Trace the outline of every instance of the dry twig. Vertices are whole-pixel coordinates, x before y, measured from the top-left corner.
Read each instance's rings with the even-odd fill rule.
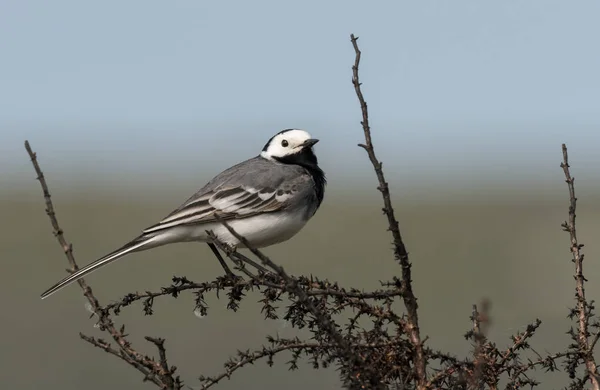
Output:
[[[166,355],[162,339],[159,344],[157,339],[146,338],[150,341],[154,342],[159,350],[160,356],[159,362],[136,351],[125,337],[125,327],[123,326],[119,329],[115,326],[107,310],[101,306],[90,288],[82,278],[78,282],[93,311],[97,315],[100,329],[109,333],[114,342],[118,345],[118,349],[113,348],[108,342],[79,333],[82,339],[120,358],[144,374],[144,380],[149,380],[162,389],[169,390],[181,389],[183,385],[178,376],[174,376],[176,366],[169,367],[166,362]],[[53,228],[53,232],[64,252],[71,267],[68,271],[73,272],[78,269],[73,253],[73,246],[67,242],[58,221],[51,198],[50,192],[43,173],[38,163],[36,154],[31,148],[29,142],[25,140],[25,147],[30,157],[42,189],[46,207],[46,212]]]
[[[376,156],[372,141],[367,104],[362,93],[359,75],[359,67],[362,54],[357,44],[358,38],[351,34],[351,41],[355,51],[355,61],[352,69],[353,73],[352,82],[361,107],[362,117],[361,124],[363,128],[365,139],[365,144],[358,144],[366,151],[375,171],[379,184],[378,189],[382,195],[384,204],[383,213],[387,216],[389,228],[393,236],[394,252],[395,257],[402,267],[402,287],[404,291],[403,300],[407,310],[408,326],[407,332],[415,349],[414,360],[415,372],[419,388],[423,388],[427,382],[426,361],[420,334],[417,299],[413,292],[412,285],[411,264],[409,260],[409,256],[401,235],[399,225],[394,213],[388,184],[385,179],[381,163]]]
[[[563,229],[570,234],[570,248],[575,266],[576,296],[577,303],[576,310],[572,315],[577,317],[577,329],[575,337],[578,347],[580,358],[584,361],[587,373],[591,382],[593,389],[600,390],[600,385],[597,368],[593,354],[593,350],[592,346],[595,346],[596,338],[591,344],[589,341],[589,320],[592,315],[593,304],[587,301],[584,287],[586,280],[583,273],[583,266],[584,254],[580,252],[584,245],[579,243],[576,230],[576,213],[577,201],[574,184],[575,178],[571,176],[567,148],[564,143],[562,147],[563,161],[560,165],[564,173],[569,192],[569,203],[568,220],[562,224]]]
[[[337,325],[332,319],[330,313],[324,310],[320,309],[298,282],[296,278],[289,276],[283,268],[283,267],[277,264],[259,250],[253,247],[246,238],[240,235],[225,221],[218,218],[231,234],[236,238],[257,257],[261,260],[262,264],[275,271],[283,281],[285,291],[292,294],[298,298],[298,302],[305,306],[312,315],[322,331],[328,334],[332,341],[331,345],[338,349],[340,361],[344,362],[346,368],[348,381],[354,385],[363,386],[373,381],[371,373],[371,378],[366,375],[356,375],[359,372],[364,370],[359,369],[364,366],[364,362],[360,355],[355,353],[352,346],[349,341],[344,338]],[[237,251],[232,251],[227,245],[219,241],[213,233],[212,238],[220,249],[226,252],[231,257]]]

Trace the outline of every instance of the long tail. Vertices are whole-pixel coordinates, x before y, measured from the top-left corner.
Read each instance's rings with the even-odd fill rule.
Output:
[[[78,280],[92,272],[132,252],[143,250],[162,245],[163,244],[158,242],[160,236],[156,235],[141,235],[118,249],[82,268],[73,273],[51,287],[42,294],[40,298],[44,299],[66,286]]]

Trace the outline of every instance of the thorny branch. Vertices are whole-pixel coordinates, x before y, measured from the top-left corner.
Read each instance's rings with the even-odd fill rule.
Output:
[[[150,357],[142,355],[135,350],[125,336],[125,327],[117,328],[105,308],[101,306],[90,288],[82,278],[78,282],[93,311],[97,316],[101,330],[108,332],[119,348],[114,348],[108,343],[103,340],[80,334],[82,339],[120,358],[144,374],[144,380],[149,380],[162,389],[169,390],[181,389],[183,385],[178,376],[174,376],[176,366],[168,367],[166,360],[166,353],[161,339],[160,343],[155,342],[161,357],[159,363]],[[42,189],[46,207],[46,212],[53,228],[53,232],[64,252],[71,267],[68,271],[73,272],[78,269],[73,253],[73,246],[67,242],[58,221],[51,198],[50,192],[43,173],[38,163],[36,154],[31,148],[29,142],[25,140],[25,147],[29,155]],[[148,338],[149,341],[158,340]]]
[[[323,353],[329,349],[334,349],[338,347],[333,344],[328,344],[321,342],[303,342],[298,338],[290,340],[286,339],[277,339],[269,338],[269,347],[263,346],[260,350],[252,351],[238,352],[238,357],[230,360],[226,364],[226,371],[214,377],[201,377],[201,381],[203,381],[202,390],[207,389],[217,384],[222,380],[226,378],[230,378],[235,371],[249,364],[254,364],[258,359],[268,358],[269,367],[273,365],[273,356],[285,351],[299,351],[307,355],[318,355]],[[393,346],[393,341],[383,343],[374,343],[360,344],[352,347],[357,351],[370,349],[387,348]],[[296,361],[300,355],[296,352],[293,356],[292,364],[296,370]]]
[[[569,192],[569,203],[568,220],[562,224],[563,229],[570,234],[570,248],[575,266],[576,296],[577,303],[575,312],[572,313],[572,317],[577,317],[577,330],[574,336],[577,344],[577,350],[584,363],[592,385],[593,389],[600,390],[600,385],[597,368],[593,354],[593,346],[595,346],[598,336],[595,337],[591,344],[589,341],[589,320],[594,309],[593,302],[588,302],[586,298],[584,285],[587,280],[584,276],[583,271],[583,266],[584,254],[580,252],[584,245],[578,242],[576,227],[576,213],[577,201],[574,184],[575,178],[571,176],[567,148],[564,143],[562,147],[563,161],[560,165],[564,172],[565,178]]]
[[[263,265],[268,267],[276,272],[285,284],[285,291],[297,297],[299,303],[305,306],[312,315],[317,323],[321,331],[329,335],[333,343],[331,343],[339,352],[340,360],[344,362],[348,382],[354,387],[363,388],[369,384],[373,386],[382,380],[380,378],[373,380],[375,373],[370,373],[370,375],[361,375],[359,369],[365,367],[363,358],[358,354],[353,351],[353,347],[348,340],[344,338],[338,328],[338,325],[333,321],[330,313],[322,309],[318,305],[297,282],[296,278],[289,276],[283,268],[275,263],[267,256],[250,244],[246,238],[240,235],[224,220],[219,220],[236,239],[237,239],[257,257],[260,259]],[[212,236],[216,244],[231,257],[234,252],[229,249],[225,244],[217,240],[215,235]]]
[[[362,54],[358,46],[358,38],[351,34],[351,41],[355,51],[355,61],[352,69],[353,73],[352,82],[361,107],[362,117],[361,123],[363,128],[366,143],[358,145],[365,149],[374,168],[379,184],[378,189],[382,195],[384,204],[383,211],[387,217],[390,231],[393,237],[395,257],[402,267],[402,285],[404,292],[402,297],[407,310],[408,326],[407,332],[415,349],[414,360],[414,366],[419,389],[423,387],[427,381],[426,362],[420,334],[417,299],[414,294],[412,287],[411,264],[409,260],[409,256],[401,235],[399,225],[394,213],[388,184],[385,179],[381,163],[376,156],[372,141],[367,104],[362,93],[359,75],[359,67]]]
[[[238,279],[234,281],[228,278],[219,278],[215,281],[198,283],[183,277],[174,277],[171,286],[162,287],[160,291],[152,292],[152,291],[129,293],[119,300],[106,305],[105,309],[113,312],[118,315],[123,308],[132,304],[137,301],[142,301],[144,313],[148,315],[152,314],[152,308],[155,298],[166,296],[177,298],[182,292],[189,291],[199,294],[231,288],[250,289],[264,287],[280,290],[284,290],[286,286],[279,278],[267,274],[258,276],[250,280]],[[353,288],[347,289],[341,287],[336,283],[301,276],[296,278],[296,283],[304,289],[307,296],[314,297],[345,298],[363,300],[383,300],[399,296],[403,293],[397,289],[383,289],[365,292]],[[234,252],[241,256],[239,252]]]
[[[484,301],[482,305],[482,311],[478,310],[477,305],[473,305],[473,308],[471,320],[473,325],[472,334],[475,344],[473,353],[474,365],[474,371],[471,382],[471,386],[476,389],[483,388],[484,369],[486,361],[485,350],[485,346],[487,339],[487,334],[489,309],[489,305],[487,301]]]

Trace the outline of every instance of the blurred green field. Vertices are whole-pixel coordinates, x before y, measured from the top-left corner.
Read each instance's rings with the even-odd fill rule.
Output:
[[[464,355],[471,348],[462,336],[468,328],[471,305],[486,297],[492,301],[492,338],[501,345],[508,345],[510,336],[538,317],[544,322],[532,345],[540,352],[562,350],[568,343],[567,307],[573,304],[574,289],[568,237],[559,227],[567,214],[566,189],[560,180],[550,185],[493,195],[484,188],[468,188],[450,193],[440,186],[426,197],[394,195],[394,204],[414,266],[415,291],[419,299],[422,329],[431,346]],[[2,265],[1,322],[4,336],[0,341],[0,376],[7,389],[99,389],[112,388],[151,389],[152,385],[143,383],[140,374],[122,362],[80,340],[78,332],[101,337],[84,306],[85,301],[76,284],[41,302],[39,294],[65,274],[66,261],[52,234],[37,181],[25,187],[1,192],[0,209],[3,221],[0,242]],[[378,194],[364,185],[360,197],[337,187],[328,193],[322,209],[303,231],[290,242],[264,250],[293,274],[312,274],[330,278],[348,286],[368,289],[400,272],[394,261]],[[158,299],[155,316],[143,316],[140,304],[125,309],[117,321],[126,324],[135,346],[143,351],[154,352],[141,337],[145,335],[165,337],[170,359],[188,385],[194,387],[200,374],[211,375],[221,372],[222,364],[239,349],[260,347],[267,335],[293,336],[297,332],[279,321],[263,321],[256,295],[246,298],[239,313],[227,312],[224,301],[208,295],[209,315],[199,320],[193,313],[193,295],[184,293],[179,299]],[[53,193],[59,220],[80,264],[84,265],[120,245],[163,216],[189,195],[189,188],[165,191],[123,189],[114,186],[104,194],[92,186],[76,189],[56,188]],[[207,246],[192,243],[166,246],[153,251],[134,254],[86,278],[103,303],[135,290],[156,290],[169,283],[172,275],[185,275],[196,282],[216,277],[221,271]],[[284,363],[290,356],[281,356],[271,370],[262,362],[241,370],[219,387],[223,389],[251,388],[326,389],[340,388],[335,369],[314,371],[307,367],[290,373]],[[578,233],[585,246],[589,298],[600,297],[598,237],[600,233],[600,193],[579,193]],[[556,375],[549,378],[552,388],[565,383]]]

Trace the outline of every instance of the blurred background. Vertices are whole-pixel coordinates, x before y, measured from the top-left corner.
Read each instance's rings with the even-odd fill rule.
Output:
[[[60,222],[80,264],[86,264],[136,236],[140,230],[162,218],[222,169],[257,154],[275,132],[288,127],[305,128],[322,141],[315,148],[330,182],[322,209],[297,238],[264,251],[294,274],[314,274],[369,290],[401,271],[394,261],[372,169],[358,143],[363,140],[359,108],[351,83],[352,48],[348,35],[357,34],[363,54],[361,71],[378,157],[383,161],[397,213],[414,266],[415,289],[421,309],[421,325],[429,345],[463,355],[471,349],[462,336],[469,327],[470,306],[484,298],[492,300],[492,338],[502,345],[537,317],[544,323],[531,344],[540,352],[561,350],[569,343],[567,309],[575,303],[568,237],[559,227],[567,215],[568,195],[560,167],[562,142],[568,143],[579,198],[578,231],[585,248],[589,298],[600,298],[597,238],[600,233],[600,110],[599,2],[587,1],[531,0],[527,2],[433,1],[226,2],[133,0],[128,2],[0,1],[0,208],[1,304],[0,376],[8,389],[151,388],[133,368],[79,340],[78,331],[100,337],[75,285],[42,302],[38,294],[65,275],[66,261],[52,234],[33,169],[22,146],[25,138],[31,142],[49,182]],[[238,314],[225,310],[226,301],[209,296],[209,317],[196,318],[191,293],[176,299],[158,299],[155,316],[144,317],[139,304],[126,309],[116,320],[127,325],[133,343],[140,351],[154,352],[141,337],[145,335],[166,337],[170,360],[193,389],[197,376],[219,374],[223,362],[238,349],[259,348],[269,333],[291,338],[298,333],[280,321],[263,322],[256,296],[248,296]],[[222,272],[206,245],[180,244],[133,255],[86,278],[103,303],[133,291],[157,290],[177,274],[197,281],[208,280]],[[261,362],[238,372],[220,388],[340,388],[335,370],[288,372],[283,355],[273,370]],[[552,375],[547,383],[564,385],[564,376]]]

